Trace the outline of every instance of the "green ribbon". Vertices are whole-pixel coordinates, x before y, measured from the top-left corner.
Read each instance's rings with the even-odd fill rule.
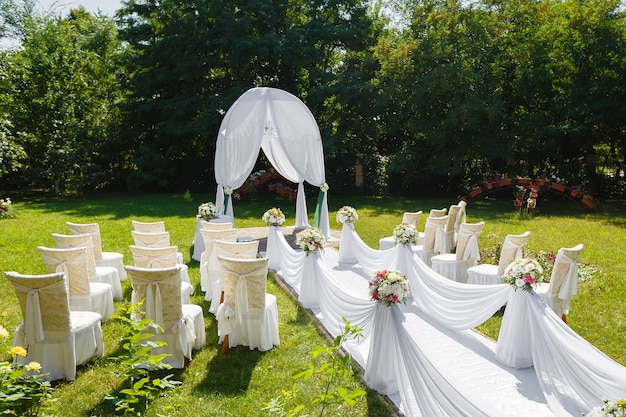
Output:
[[[324,192],[320,190],[317,201],[315,213],[313,219],[313,227],[318,228],[320,228],[320,215],[322,207],[324,196]]]

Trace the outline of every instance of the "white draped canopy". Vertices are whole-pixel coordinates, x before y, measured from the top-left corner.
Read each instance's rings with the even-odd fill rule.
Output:
[[[220,127],[217,139],[215,159],[215,176],[217,184],[216,201],[217,206],[224,198],[225,187],[235,190],[243,185],[253,169],[261,149],[278,173],[288,180],[298,184],[298,192],[296,204],[296,228],[308,227],[307,213],[303,181],[320,188],[325,182],[325,173],[323,149],[320,133],[316,122],[310,111],[297,97],[283,90],[265,87],[257,87],[247,91],[232,105],[225,115]],[[330,237],[326,192],[324,192],[318,224],[313,225],[322,229],[326,237]],[[227,194],[226,214],[233,217],[232,200]]]

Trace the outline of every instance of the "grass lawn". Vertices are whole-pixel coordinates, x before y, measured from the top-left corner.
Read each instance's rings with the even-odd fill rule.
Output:
[[[622,201],[603,202],[593,212],[572,200],[540,199],[537,210],[530,219],[521,219],[513,210],[510,194],[502,197],[470,202],[467,208],[468,222],[485,221],[486,225],[479,243],[482,248],[502,241],[507,233],[531,232],[528,249],[550,251],[585,243],[580,262],[591,264],[600,270],[591,280],[580,283],[578,295],[573,299],[568,322],[573,329],[619,363],[626,365],[626,302],[626,253],[621,246],[626,239],[626,203]],[[188,369],[173,372],[182,385],[165,393],[149,405],[145,416],[263,416],[262,404],[293,383],[289,374],[308,363],[310,349],[327,343],[312,319],[270,278],[267,289],[278,298],[281,346],[265,353],[239,348],[233,349],[225,356],[221,355],[217,343],[216,324],[212,315],[206,313],[207,347],[195,353]],[[37,245],[55,246],[50,233],[67,233],[65,221],[81,223],[96,222],[100,224],[104,250],[124,253],[126,265],[133,263],[128,245],[132,244],[131,220],[164,220],[172,241],[184,255],[192,282],[197,290],[191,301],[208,308],[199,286],[199,264],[191,259],[197,205],[214,197],[208,193],[203,195],[163,194],[108,194],[58,199],[40,196],[3,195],[12,199],[16,218],[0,221],[0,270],[34,274],[46,272]],[[103,324],[105,339],[105,357],[80,368],[75,382],[58,384],[54,392],[60,415],[83,416],[115,415],[114,408],[106,396],[120,389],[120,380],[115,376],[116,366],[109,358],[120,351],[119,340],[123,330],[117,321]],[[358,210],[359,218],[354,227],[366,243],[377,249],[379,238],[389,235],[404,211],[424,210],[420,225],[422,231],[428,210],[450,206],[456,199],[345,198],[332,195],[332,189],[329,198],[331,227],[338,227],[333,214],[342,205],[352,205]],[[257,197],[235,203],[236,227],[264,227],[260,216],[271,206],[280,206],[287,217],[287,225],[294,224],[295,204],[271,196]],[[393,416],[393,409],[370,390],[368,397],[353,407],[327,411],[327,415],[358,416]],[[3,326],[12,330],[22,319],[12,287],[6,278],[0,278],[0,311],[7,311]],[[319,390],[319,381],[313,380],[301,392],[300,402],[308,405]],[[494,317],[478,329],[497,340],[500,317]],[[123,284],[126,301],[130,299],[130,283],[127,279]],[[356,377],[352,383],[363,386]],[[310,208],[316,199],[309,197]],[[122,300],[117,307],[128,303]]]

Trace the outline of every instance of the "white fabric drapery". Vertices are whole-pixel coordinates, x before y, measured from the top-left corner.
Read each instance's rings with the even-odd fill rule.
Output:
[[[343,329],[342,317],[364,329],[362,340],[349,342],[344,346],[365,369],[367,385],[393,397],[396,383],[401,409],[408,416],[516,416],[537,415],[567,417],[579,416],[602,403],[602,398],[622,398],[626,396],[626,368],[613,361],[574,332],[556,316],[534,292],[515,291],[509,284],[487,285],[471,285],[451,281],[434,272],[407,247],[400,246],[384,251],[377,251],[366,246],[357,235],[352,224],[344,224],[339,255],[328,249],[310,265],[316,278],[319,314],[322,323],[333,336],[338,335]],[[429,346],[430,336],[417,331],[415,323],[427,321],[438,325],[439,332],[460,340],[472,348],[471,329],[493,315],[505,303],[507,307],[496,347],[484,361],[494,369],[485,373],[502,372],[505,378],[522,378],[532,392],[538,386],[544,398],[525,397],[524,386],[519,388],[514,384],[513,394],[527,402],[522,406],[508,406],[505,397],[493,402],[494,392],[475,387],[473,376],[464,381],[456,378],[456,370],[444,369],[449,361],[447,356],[442,364],[432,360],[433,346]],[[381,268],[400,269],[409,278],[411,296],[406,305],[388,308],[379,316],[381,307],[369,298],[367,282],[372,271]],[[298,294],[303,276],[304,254],[292,249],[281,235],[276,235],[280,249],[279,274]],[[516,363],[529,358],[535,370],[531,381],[528,372],[517,375]],[[338,261],[352,258],[368,263],[368,267]],[[351,272],[360,276],[349,282],[337,275]],[[498,361],[507,366],[492,366]],[[433,349],[438,354],[439,344]]]
[[[230,187],[233,191],[242,186],[251,172],[258,157],[261,148],[269,161],[281,175],[290,181],[298,184],[298,194],[296,204],[296,228],[309,227],[304,192],[304,182],[319,187],[325,183],[324,157],[321,136],[316,122],[310,111],[297,97],[283,90],[265,87],[257,87],[249,90],[239,97],[226,113],[220,127],[217,139],[215,159],[215,178],[217,183],[216,204],[221,206],[224,199],[224,187]],[[320,227],[326,237],[330,237],[327,207],[322,209],[326,219],[320,219]],[[227,195],[225,209],[228,216],[234,219],[231,195]]]

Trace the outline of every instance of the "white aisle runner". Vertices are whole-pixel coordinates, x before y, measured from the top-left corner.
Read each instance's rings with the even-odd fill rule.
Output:
[[[408,301],[406,306],[399,306],[404,315],[403,327],[430,366],[436,369],[447,382],[452,385],[457,393],[477,404],[486,404],[500,416],[525,417],[551,417],[555,415],[549,409],[533,368],[515,369],[504,366],[495,359],[495,342],[472,330],[455,330],[447,329],[427,317]],[[321,259],[345,292],[356,296],[367,297],[369,277],[359,265],[338,264],[338,252],[327,247]],[[348,344],[344,346],[365,370],[369,348],[369,344],[367,336],[364,344]],[[400,395],[396,393],[388,396],[403,413]],[[323,325],[327,322],[318,309],[312,309]],[[405,414],[416,416],[422,415],[418,410],[413,409]],[[337,318],[333,318],[333,324],[327,327],[329,331],[335,326]]]

